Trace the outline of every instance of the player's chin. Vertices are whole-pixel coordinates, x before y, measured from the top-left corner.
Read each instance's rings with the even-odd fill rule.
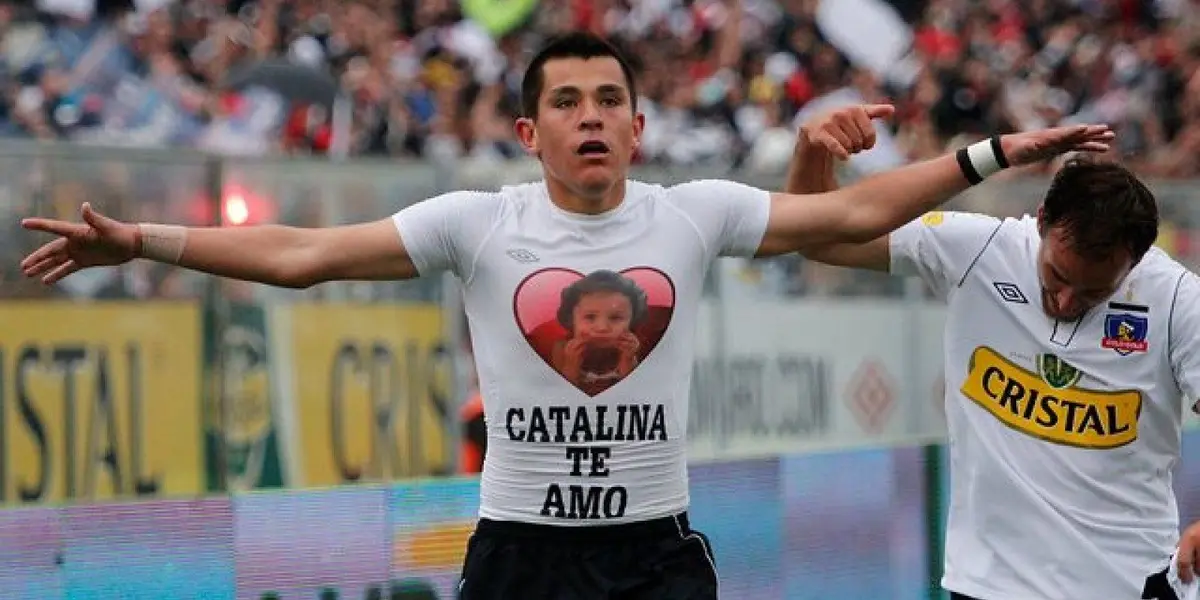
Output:
[[[578,171],[576,178],[577,187],[587,195],[603,194],[611,189],[617,178],[617,174],[615,170],[605,165],[588,165]]]

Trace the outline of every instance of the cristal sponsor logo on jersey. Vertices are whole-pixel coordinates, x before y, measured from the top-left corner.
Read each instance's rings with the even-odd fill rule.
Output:
[[[1142,396],[1137,390],[1099,391],[1078,387],[1082,374],[1077,368],[1053,354],[1043,354],[1036,357],[1036,373],[1022,368],[991,348],[980,346],[972,353],[967,376],[961,387],[961,392],[1006,425],[1030,436],[1057,444],[1090,449],[1111,449],[1126,445],[1137,439]]]

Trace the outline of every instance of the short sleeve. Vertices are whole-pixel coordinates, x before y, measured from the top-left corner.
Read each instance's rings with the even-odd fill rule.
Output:
[[[761,244],[767,228],[770,209],[770,192],[744,184],[723,180],[698,180],[671,187],[669,192],[678,207],[690,217],[699,229],[704,242],[717,256],[752,257]]]
[[[964,278],[971,265],[998,230],[1002,222],[994,217],[972,213],[941,211],[929,213],[901,227],[889,235],[890,272],[897,275],[918,276],[943,300]]]
[[[441,272],[450,271],[465,281],[470,277],[475,254],[489,227],[494,222],[499,200],[498,195],[473,192],[454,192],[425,200],[398,211],[392,218],[407,252],[419,275],[423,277]]]
[[[1171,308],[1169,327],[1169,354],[1173,372],[1180,391],[1195,412],[1200,401],[1200,304],[1195,299],[1200,296],[1200,277],[1193,273],[1187,272],[1181,276],[1174,292]]]

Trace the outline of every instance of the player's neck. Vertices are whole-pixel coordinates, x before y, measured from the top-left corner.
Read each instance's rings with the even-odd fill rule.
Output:
[[[586,196],[575,193],[561,182],[551,178],[546,178],[548,194],[552,203],[565,212],[586,215],[597,215],[605,213],[618,207],[624,199],[626,187],[626,182],[624,178],[620,179],[605,193],[599,196]]]

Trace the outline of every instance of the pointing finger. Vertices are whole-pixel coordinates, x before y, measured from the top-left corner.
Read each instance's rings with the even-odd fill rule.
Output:
[[[38,218],[27,218],[22,221],[22,225],[25,229],[44,232],[66,237],[83,234],[89,229],[86,224],[68,222],[59,220]]]
[[[892,117],[895,112],[895,106],[888,104],[872,104],[864,106],[864,110],[869,118],[874,119],[887,119]]]

